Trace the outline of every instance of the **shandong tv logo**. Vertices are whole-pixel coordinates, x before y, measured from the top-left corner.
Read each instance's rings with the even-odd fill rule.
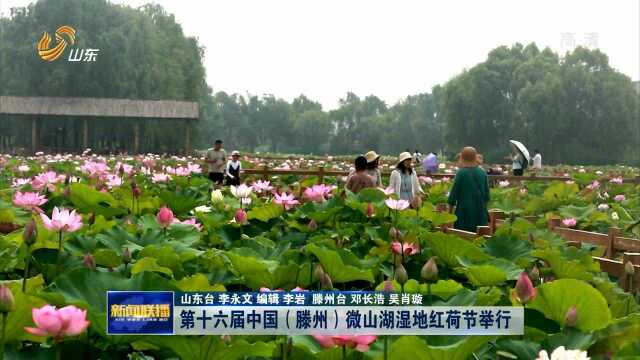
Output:
[[[44,32],[37,45],[37,51],[39,56],[45,61],[52,62],[61,57],[67,47],[75,44],[76,40],[76,31],[72,26],[64,25],[58,28],[55,32],[55,37],[56,41],[55,46],[50,47],[52,39],[48,32]],[[95,62],[100,49],[86,48],[88,49],[72,48],[67,59],[68,62]]]

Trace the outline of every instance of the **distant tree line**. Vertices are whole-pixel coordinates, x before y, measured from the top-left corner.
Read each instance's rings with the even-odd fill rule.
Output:
[[[0,94],[31,96],[83,96],[142,99],[167,99],[199,101],[200,119],[194,132],[195,147],[206,148],[218,137],[226,141],[227,147],[239,150],[310,154],[357,154],[371,149],[393,155],[405,150],[442,151],[452,157],[463,145],[474,145],[490,161],[500,161],[508,152],[507,140],[514,138],[542,151],[546,162],[598,164],[640,161],[640,133],[639,96],[628,77],[611,68],[607,56],[598,50],[578,48],[562,56],[548,49],[539,50],[535,44],[498,47],[490,52],[487,59],[427,92],[410,96],[391,106],[374,95],[363,97],[348,92],[335,110],[324,110],[319,103],[302,95],[289,102],[272,95],[258,96],[214,92],[206,82],[202,59],[205,50],[194,37],[186,37],[172,15],[156,4],[136,8],[112,4],[104,0],[41,0],[24,8],[13,9],[9,17],[0,19]],[[78,32],[78,47],[101,48],[96,63],[71,64],[65,61],[45,63],[35,54],[35,45],[44,31],[52,32],[62,24],[74,25]],[[144,124],[142,150],[155,152],[176,151],[183,140],[182,131],[175,131],[175,122],[151,121]],[[114,119],[92,129],[92,145],[99,151],[112,151],[131,143],[132,127],[125,122]],[[41,137],[44,143],[77,144],[79,123],[69,119],[51,119]],[[0,123],[0,133],[13,134],[0,140],[0,146],[15,144],[31,136],[23,118],[5,116]],[[211,56],[226,56],[221,54],[209,50]],[[72,134],[61,137],[60,132]]]

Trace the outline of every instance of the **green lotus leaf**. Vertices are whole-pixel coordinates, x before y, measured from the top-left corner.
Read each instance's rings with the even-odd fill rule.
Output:
[[[458,257],[464,257],[474,261],[489,260],[491,257],[485,253],[477,246],[470,242],[453,235],[450,235],[439,232],[437,233],[428,233],[426,237],[425,241],[433,254],[439,257],[444,263],[450,267],[456,267],[460,265]]]
[[[109,219],[115,216],[126,214],[126,209],[120,207],[120,203],[109,193],[99,191],[92,187],[82,183],[74,183],[70,185],[70,199],[77,211],[84,214],[93,213],[104,216],[105,218]]]
[[[164,267],[158,264],[158,260],[152,257],[143,257],[134,263],[131,269],[132,276],[133,275],[143,272],[156,272],[165,274],[169,276],[173,276],[173,272],[170,268]]]
[[[333,283],[341,283],[358,280],[363,280],[372,283],[374,282],[374,278],[373,273],[370,269],[362,268],[364,266],[357,267],[353,265],[346,265],[349,263],[359,262],[357,258],[351,252],[344,250],[340,253],[338,251],[320,247],[314,244],[308,244],[305,249],[316,256],[324,269],[329,275],[331,278]]]
[[[94,259],[97,265],[107,267],[114,268],[122,263],[122,257],[114,251],[110,249],[97,249],[93,254]]]
[[[204,274],[198,273],[191,276],[185,277],[180,280],[176,282],[176,286],[182,291],[188,292],[189,291],[226,291],[225,286],[218,284],[210,285],[207,277]]]
[[[42,289],[44,282],[41,274],[27,280],[26,293],[22,292],[22,280],[3,281],[1,283],[10,289],[14,297],[15,309],[8,313],[7,317],[5,341],[9,343],[16,341],[28,340],[39,341],[41,338],[30,335],[23,330],[25,326],[34,326],[32,318],[32,308],[40,307],[46,304],[44,300],[34,295],[34,293]]]
[[[255,219],[259,220],[263,222],[267,222],[272,219],[274,219],[282,215],[284,211],[283,206],[273,203],[270,203],[256,207],[255,207],[248,211],[247,215],[249,220]]]
[[[584,281],[573,279],[560,279],[540,285],[537,289],[537,295],[535,299],[526,305],[527,307],[537,310],[543,313],[547,318],[551,319],[564,326],[566,313],[571,306],[576,306],[578,317],[576,328],[583,331],[591,331],[605,328],[611,321],[611,315],[606,300],[600,292]]]
[[[431,285],[431,294],[437,296],[443,300],[447,300],[459,292],[463,287],[462,285],[454,280],[448,279],[450,280],[439,280],[435,283]],[[428,289],[427,284],[421,284],[420,288],[420,292],[424,294],[428,294]]]
[[[390,346],[389,354],[393,354],[394,359],[432,360],[460,360],[472,358],[473,353],[497,337],[491,336],[474,336],[466,337],[459,341],[451,345],[443,346],[433,346],[429,345],[419,337],[411,336],[402,336]],[[382,357],[377,358],[382,360]]]
[[[252,289],[258,289],[261,287],[267,287],[273,289],[282,287],[291,288],[296,286],[295,281],[295,275],[299,270],[295,264],[282,264],[278,261],[261,259],[250,256],[244,256],[231,252],[226,252],[227,255],[231,261],[233,267],[244,279],[245,285]]]

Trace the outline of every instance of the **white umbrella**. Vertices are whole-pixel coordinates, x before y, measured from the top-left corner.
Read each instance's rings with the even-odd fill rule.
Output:
[[[530,160],[530,155],[528,149],[521,142],[514,140],[510,140],[510,142],[511,146],[521,154],[525,159],[528,163]]]

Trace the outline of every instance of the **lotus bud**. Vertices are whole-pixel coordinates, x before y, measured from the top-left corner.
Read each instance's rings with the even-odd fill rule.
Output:
[[[333,290],[332,280],[331,280],[330,276],[326,273],[325,272],[321,278],[321,282],[320,280],[322,290]]]
[[[424,265],[421,270],[421,277],[427,281],[428,283],[432,283],[437,281],[438,275],[438,269],[437,264],[435,260],[435,257],[431,257]]]
[[[316,221],[313,219],[309,222],[308,227],[308,228],[310,231],[314,231],[316,230],[318,226]]]
[[[627,261],[624,266],[625,272],[626,274],[630,275],[634,275],[635,271],[635,269],[633,265],[630,261]]]
[[[88,224],[90,225],[93,225],[95,222],[95,213],[90,213],[88,220]]]
[[[232,339],[230,335],[221,335],[220,338],[224,343],[228,344],[230,343]]]
[[[236,223],[241,224],[241,225],[246,223],[247,221],[247,213],[242,209],[238,209],[235,214],[235,219]]]
[[[132,194],[135,199],[139,198],[141,194],[141,190],[134,182],[134,186],[132,186]]]
[[[314,277],[319,278],[317,279],[322,279],[323,276],[325,272],[324,271],[323,267],[319,264],[315,266],[314,273]]]
[[[14,297],[10,289],[4,285],[0,285],[0,313],[7,313],[13,311],[15,308],[15,302]]]
[[[125,172],[123,164],[121,164],[118,170],[119,176],[122,178],[124,176],[124,172]]]
[[[375,208],[371,202],[370,201],[367,205],[366,212],[367,217],[370,218],[375,216]]]
[[[169,226],[173,223],[174,218],[174,214],[173,213],[170,209],[166,207],[162,207],[159,211],[157,215],[157,222],[164,228],[168,227]]]
[[[394,292],[395,289],[394,289],[392,281],[388,280],[386,280],[385,282],[384,280],[383,291],[386,292]]]
[[[573,327],[577,324],[578,318],[577,310],[575,306],[571,306],[567,311],[565,317],[565,326],[568,327]]]
[[[396,266],[395,273],[395,280],[402,285],[408,281],[408,275],[406,270],[402,264],[400,264]]]
[[[529,275],[531,279],[535,282],[539,281],[540,277],[540,272],[536,264],[535,266],[530,270]]]
[[[35,220],[32,219],[24,228],[23,235],[23,240],[26,245],[29,246],[33,245],[36,241],[37,237],[37,228]]]
[[[122,254],[122,260],[125,264],[129,264],[131,261],[131,255],[130,251],[128,247],[125,247]]]
[[[95,270],[96,266],[96,263],[94,258],[92,254],[89,253],[84,256],[83,261],[84,266],[91,270]]]
[[[537,292],[532,283],[529,277],[526,272],[522,272],[519,276],[515,287],[515,291],[518,299],[520,303],[525,304],[532,300],[536,297]]]
[[[396,228],[395,227],[391,227],[389,231],[389,237],[393,240],[397,241],[401,241],[402,239],[402,233]]]
[[[213,190],[211,193],[211,202],[214,203],[221,203],[224,201],[224,197],[221,191],[222,190]]]

